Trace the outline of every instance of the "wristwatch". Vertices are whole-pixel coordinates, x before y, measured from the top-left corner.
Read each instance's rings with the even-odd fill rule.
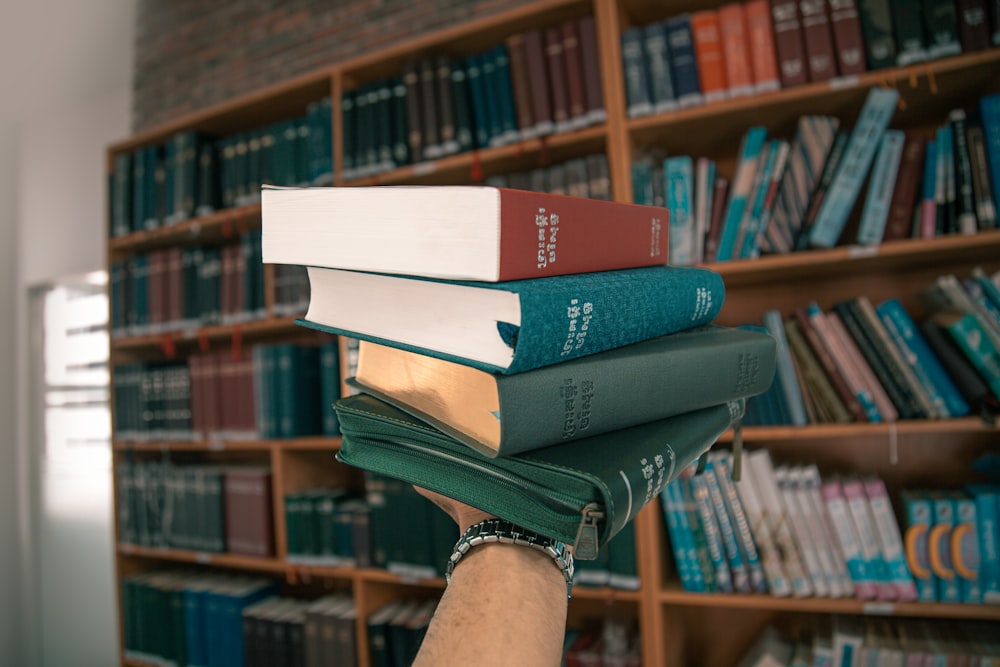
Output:
[[[531,548],[547,554],[561,571],[567,582],[567,598],[571,597],[574,572],[574,558],[564,543],[529,530],[506,520],[493,518],[470,526],[456,543],[446,566],[445,580],[450,583],[451,575],[455,566],[466,554],[469,550],[478,545],[495,542]]]

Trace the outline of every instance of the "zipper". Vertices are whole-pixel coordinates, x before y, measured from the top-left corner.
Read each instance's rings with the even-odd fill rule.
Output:
[[[548,511],[564,522],[576,522],[577,528],[573,545],[573,556],[582,560],[593,560],[597,558],[599,549],[599,530],[598,521],[606,516],[601,505],[592,501],[580,509],[574,498],[551,489],[542,494],[522,479],[484,463],[473,463],[463,458],[438,449],[434,449],[409,441],[400,441],[390,438],[374,438],[363,436],[350,436],[357,442],[374,447],[405,450],[412,455],[435,462],[445,461],[462,467],[481,478],[497,482],[505,489],[519,493],[538,502]]]

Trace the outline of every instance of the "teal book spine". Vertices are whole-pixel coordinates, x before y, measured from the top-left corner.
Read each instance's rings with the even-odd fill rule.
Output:
[[[949,334],[995,395],[1000,396],[1000,352],[994,344],[984,324],[973,313],[965,313],[960,317],[950,320],[944,325]]]
[[[868,193],[866,197],[857,238],[857,243],[865,245],[878,245],[883,238],[905,139],[904,133],[899,130],[887,130],[882,139],[875,161]]]
[[[653,205],[653,166],[651,160],[640,158],[633,162],[631,169],[633,192],[633,202],[638,204],[647,205]]]
[[[484,148],[489,146],[490,136],[490,126],[489,109],[486,102],[480,57],[476,53],[466,57],[465,65],[472,109],[472,121],[475,144],[477,148]]]
[[[937,577],[931,568],[930,551],[930,531],[933,524],[933,510],[930,498],[923,492],[903,491],[901,497],[906,526],[905,539],[907,563],[916,583],[918,602],[938,602],[937,589]]]
[[[690,267],[655,266],[638,269],[599,272],[494,283],[428,280],[432,282],[516,292],[520,298],[521,324],[517,326],[502,322],[498,324],[498,334],[513,350],[513,359],[506,368],[484,364],[450,354],[377,338],[300,319],[299,323],[305,326],[430,355],[507,375],[555,364],[710,323],[721,310],[725,294],[722,277],[710,270]],[[397,280],[422,280],[398,276]]]
[[[789,156],[790,144],[783,140],[772,139],[768,141],[767,157],[750,212],[748,225],[744,234],[739,254],[740,259],[757,258],[760,254],[762,237],[769,224],[774,208],[777,190]]]
[[[962,603],[979,604],[983,602],[983,590],[980,577],[981,563],[981,547],[978,534],[977,505],[974,498],[962,492],[953,492],[952,496],[955,518],[955,527],[953,532],[951,548],[955,573],[958,582]]]
[[[683,589],[689,592],[704,592],[704,581],[697,581],[694,576],[695,570],[691,556],[694,549],[693,541],[690,536],[690,528],[683,505],[683,500],[680,488],[681,480],[677,479],[667,484],[661,492],[661,504],[675,561],[675,567]]]
[[[702,477],[708,490],[708,496],[718,524],[724,550],[732,578],[734,591],[740,593],[750,593],[751,589],[749,569],[741,550],[732,518],[728,511],[716,473],[714,460],[710,456]]]
[[[959,579],[955,573],[951,547],[953,532],[955,528],[955,509],[951,497],[945,492],[936,491],[929,493],[933,515],[933,522],[929,536],[929,543],[931,567],[938,578],[938,602],[961,602],[961,593],[959,585]]]
[[[801,426],[806,425],[808,421],[801,387],[799,383],[787,338],[785,332],[783,318],[780,311],[771,309],[763,314],[763,323],[768,332],[776,340],[777,368],[777,377],[782,395],[788,411],[792,425]]]
[[[698,568],[700,572],[693,575],[696,581],[701,581],[704,587],[705,592],[718,592],[718,587],[715,577],[715,572],[705,532],[701,522],[698,510],[693,500],[692,491],[689,479],[698,466],[695,464],[682,473],[680,490],[681,498],[681,510],[686,516],[686,525],[690,531],[691,544],[689,546],[692,550],[689,556],[693,567]],[[686,475],[688,479],[684,479]]]
[[[913,370],[916,377],[930,394],[933,402],[939,397],[949,417],[959,417],[967,415],[971,408],[917,327],[911,316],[898,299],[889,299],[878,305],[876,310],[891,339]]]
[[[678,156],[665,159],[663,167],[669,215],[669,253],[670,263],[675,266],[688,266],[695,263],[694,246],[693,189],[693,162],[691,156]]]
[[[986,152],[990,176],[991,188],[995,198],[1000,198],[1000,94],[994,94],[980,98],[979,107],[984,135]]]
[[[721,593],[734,593],[734,579],[728,564],[722,536],[718,522],[715,515],[707,483],[704,475],[692,475],[686,481],[690,486],[690,495],[696,509],[700,523],[706,539],[709,554],[715,575],[715,586]]]
[[[743,219],[745,210],[752,195],[752,187],[758,166],[757,164],[763,150],[767,131],[760,125],[749,129],[743,137],[738,164],[730,188],[730,193],[724,215],[721,234],[716,255],[716,261],[726,261],[734,258],[736,241],[740,233],[740,225]]]
[[[509,56],[505,45],[501,43],[495,46],[492,51],[495,70],[495,98],[498,102],[497,107],[501,113],[501,125],[502,135],[505,143],[517,141],[520,137],[517,123],[509,61]]]
[[[879,600],[892,600],[896,597],[888,572],[880,539],[872,516],[871,507],[860,479],[850,479],[843,482],[842,489],[861,549],[861,554],[875,588]]]
[[[851,512],[840,481],[835,480],[822,483],[821,494],[825,503],[830,521],[853,584],[856,597],[863,600],[870,600],[876,598],[877,594],[876,582],[871,571],[869,562],[865,557],[860,539],[851,516]]]
[[[823,201],[809,236],[810,246],[828,248],[835,245],[849,217],[868,172],[882,137],[895,111],[899,96],[895,89],[871,88],[850,138],[845,153],[829,191]]]
[[[341,386],[338,342],[334,340],[323,345],[320,350],[320,373],[322,433],[327,436],[335,436],[340,435],[339,421],[332,405],[340,398]]]
[[[1000,519],[1000,486],[987,484],[971,484],[964,489],[972,498],[976,506],[976,519],[979,549],[979,582],[983,603],[994,604],[1000,601],[1000,531],[997,526]]]
[[[651,114],[654,110],[646,55],[647,47],[643,28],[634,27],[623,31],[621,38],[621,49],[625,82],[626,102],[626,110],[629,117],[636,117]],[[664,35],[662,49],[667,49]]]

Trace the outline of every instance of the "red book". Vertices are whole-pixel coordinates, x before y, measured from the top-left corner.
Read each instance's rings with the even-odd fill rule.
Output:
[[[593,16],[587,16],[579,19],[578,30],[583,67],[587,110],[590,121],[594,123],[606,121],[602,77],[602,70],[598,50],[596,33],[595,20]]]
[[[751,63],[750,50],[748,42],[748,31],[744,7],[741,3],[733,2],[719,8],[719,22],[725,61],[729,96],[734,97],[752,94],[754,90],[754,76]]]
[[[183,283],[183,248],[179,246],[167,248],[167,279],[168,293],[167,322],[177,323],[183,320],[184,316]]]
[[[552,107],[550,100],[550,86],[543,34],[541,30],[535,29],[524,33],[525,57],[527,63],[535,129],[538,134],[548,134],[554,132],[554,123]]]
[[[587,108],[582,57],[577,22],[572,19],[561,24],[561,29],[563,41],[563,51],[569,107],[569,117],[573,122],[586,117]]]
[[[808,74],[798,0],[771,0],[772,30],[774,37],[780,80],[783,88],[808,83]]]
[[[983,0],[956,0],[956,8],[958,21],[959,37],[963,52],[975,51],[989,48],[991,44],[991,36],[990,23],[987,11],[987,3]],[[994,25],[994,30],[999,29]]]
[[[839,75],[844,76],[860,74],[866,71],[866,63],[863,38],[856,0],[830,0],[830,20],[834,39]]]
[[[883,241],[911,238],[912,234],[914,212],[922,180],[926,145],[925,138],[913,134],[907,134],[904,145],[888,215]]]
[[[273,518],[271,491],[271,472],[268,468],[246,467],[232,467],[224,470],[224,480],[226,548],[227,552],[259,557],[268,557],[274,555]]]
[[[800,0],[800,10],[806,57],[807,69],[810,81],[814,82],[827,80],[837,75],[836,64],[836,58],[827,8],[827,0]]]
[[[549,82],[552,105],[552,112],[556,132],[564,132],[570,129],[568,122],[570,117],[569,99],[562,33],[558,27],[552,27],[544,30],[544,40],[546,59],[548,64]]]
[[[534,121],[524,38],[523,34],[516,34],[508,37],[505,42],[508,53],[510,73],[518,125],[519,130],[530,132],[534,129]]]
[[[263,262],[442,278],[493,282],[658,265],[667,261],[667,234],[660,233],[663,208],[486,186],[386,186],[377,188],[360,187],[265,188],[262,194]]]
[[[714,10],[703,10],[692,14],[691,23],[700,87],[706,103],[726,99],[728,86],[726,75],[726,70],[720,32],[718,12]]]
[[[780,88],[780,80],[776,56],[776,47],[773,33],[769,0],[749,0],[744,6],[754,80],[754,88],[757,93],[776,90]]]

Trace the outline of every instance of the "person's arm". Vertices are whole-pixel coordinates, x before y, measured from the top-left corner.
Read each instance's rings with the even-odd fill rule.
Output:
[[[551,667],[561,664],[567,611],[567,586],[565,577],[547,554],[521,546],[491,543],[471,548],[454,568],[450,583],[444,592],[413,665],[419,667],[443,665],[472,664],[483,667],[516,665],[530,667]],[[470,526],[490,518],[489,514],[423,489],[417,489],[445,511],[457,522],[460,535]]]

